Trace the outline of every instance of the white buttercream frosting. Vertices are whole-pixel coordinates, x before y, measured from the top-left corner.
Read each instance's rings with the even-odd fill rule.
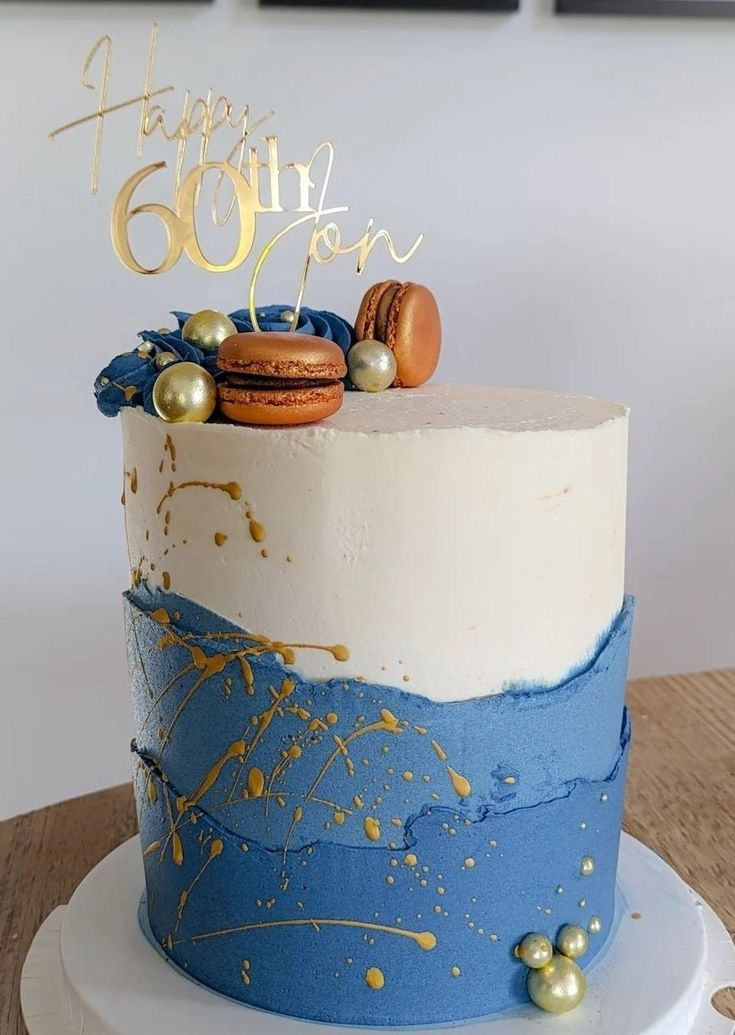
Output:
[[[341,411],[324,423],[299,428],[267,429],[224,424],[167,424],[136,409],[122,409],[126,479],[126,524],[131,567],[155,585],[163,585],[251,631],[286,643],[346,644],[351,656],[342,663],[323,651],[299,650],[297,668],[307,677],[360,676],[446,701],[499,692],[515,683],[556,684],[588,658],[622,604],[628,419],[624,406],[589,398],[525,390],[451,386],[428,387],[370,395],[348,391]],[[251,518],[264,528],[265,538],[256,542],[250,530]],[[165,444],[168,435],[174,444],[176,470]],[[186,483],[238,486],[239,492]]]

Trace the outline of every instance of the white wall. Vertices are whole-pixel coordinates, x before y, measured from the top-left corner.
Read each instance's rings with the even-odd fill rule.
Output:
[[[182,262],[165,277],[138,278],[117,264],[106,232],[111,199],[133,167],[134,113],[107,124],[99,196],[86,193],[90,128],[47,142],[46,132],[90,108],[77,81],[81,60],[95,38],[109,31],[117,44],[110,100],[140,92],[149,21],[162,26],[157,79],[201,92],[210,85],[261,112],[273,106],[285,158],[302,157],[327,134],[338,146],[333,199],[353,201],[357,224],[372,213],[404,242],[419,228],[427,237],[409,272],[439,294],[446,328],[441,378],[542,386],[624,399],[633,407],[628,584],[640,599],[634,653],[634,675],[735,664],[735,290],[735,25],[724,22],[555,18],[546,0],[524,0],[520,14],[504,16],[259,10],[251,0],[218,0],[213,4],[3,4],[0,13],[0,82],[5,103],[0,121],[0,265],[2,518],[0,816],[127,779],[130,732],[119,596],[128,576],[123,556],[118,427],[97,414],[90,394],[94,374],[144,326],[159,326],[169,308],[232,307],[245,301],[245,273],[211,277]],[[353,315],[363,286],[344,262],[315,273],[307,300]],[[270,273],[266,298],[289,299],[291,267]],[[392,274],[387,261],[375,260],[366,282]]]

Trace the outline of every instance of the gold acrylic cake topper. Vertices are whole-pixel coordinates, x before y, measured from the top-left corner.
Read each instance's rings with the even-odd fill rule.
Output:
[[[374,228],[374,220],[369,218],[364,233],[353,243],[343,244],[339,225],[332,220],[322,224],[322,218],[349,211],[348,205],[325,207],[334,159],[334,146],[327,141],[320,144],[306,161],[280,164],[278,136],[268,135],[258,138],[266,147],[266,158],[260,157],[258,144],[249,144],[254,133],[273,115],[272,111],[252,121],[249,105],[238,111],[224,94],[213,100],[213,91],[192,100],[189,89],[184,96],[182,116],[176,127],[168,128],[166,108],[151,100],[174,90],[173,84],[153,89],[158,26],[153,25],[150,36],[143,92],[111,105],[108,98],[112,68],[113,41],[109,35],[102,36],[90,50],[83,65],[81,85],[98,93],[96,109],[50,132],[50,138],[92,122],[95,126],[89,185],[93,194],[97,192],[105,121],[110,114],[140,105],[136,157],[142,158],[145,141],[156,134],[176,146],[171,208],[159,203],[135,204],[133,197],[139,185],[168,164],[163,160],[144,166],[132,174],[120,188],[111,211],[111,236],[116,255],[128,269],[141,274],[160,274],[173,268],[184,253],[197,267],[212,272],[228,272],[238,267],[250,256],[255,242],[257,214],[293,213],[296,217],[267,241],[256,259],[250,280],[248,303],[253,328],[259,331],[255,298],[260,272],[274,249],[293,229],[312,224],[298,285],[291,329],[296,330],[311,263],[328,264],[341,255],[357,253],[356,273],[361,274],[377,242],[382,239],[391,258],[400,264],[412,257],[424,238],[421,233],[405,254],[399,254],[388,231]],[[227,262],[213,263],[204,253],[197,233],[196,218],[204,179],[209,172],[216,176],[210,206],[212,224],[224,228],[237,208],[239,231],[235,252]],[[128,231],[132,218],[143,213],[157,217],[166,233],[166,255],[156,267],[147,267],[137,260],[133,252]],[[209,153],[213,135],[224,128],[238,134],[222,160],[211,161]],[[298,203],[286,208],[281,203],[281,177],[287,173],[298,192]],[[186,170],[187,147],[194,136],[200,138],[196,164]],[[100,85],[91,82],[92,65],[102,61]],[[267,201],[261,197],[261,171],[267,172]],[[315,171],[320,163],[325,164],[320,184]],[[227,184],[232,192],[228,200],[223,194]],[[312,201],[312,191],[318,195],[316,206]]]

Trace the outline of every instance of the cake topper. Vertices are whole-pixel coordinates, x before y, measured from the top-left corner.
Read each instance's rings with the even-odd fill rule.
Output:
[[[254,136],[273,115],[272,111],[253,119],[249,105],[239,110],[225,94],[215,97],[212,90],[194,99],[189,88],[185,92],[179,121],[172,120],[166,107],[153,100],[176,89],[172,84],[155,88],[154,72],[158,41],[157,25],[151,26],[143,89],[139,94],[110,103],[114,43],[109,35],[101,36],[90,49],[83,63],[81,82],[85,88],[96,93],[97,103],[93,110],[51,131],[51,140],[68,131],[93,123],[94,133],[90,170],[90,190],[97,193],[103,154],[104,133],[109,117],[126,109],[140,107],[135,154],[141,160],[147,139],[157,136],[175,146],[171,205],[158,202],[136,203],[136,190],[169,166],[165,160],[144,165],[129,176],[118,191],[111,213],[111,241],[121,263],[134,272],[148,275],[168,272],[184,255],[199,268],[213,273],[234,271],[253,253],[259,216],[290,213],[294,218],[269,238],[259,251],[250,277],[248,306],[253,329],[259,330],[256,295],[261,270],[281,241],[299,227],[311,228],[295,293],[294,316],[291,329],[296,330],[312,262],[325,265],[344,255],[356,254],[356,272],[360,275],[377,243],[382,240],[391,259],[400,264],[411,258],[424,238],[420,233],[408,249],[400,254],[388,230],[375,228],[373,218],[368,219],[362,236],[345,244],[338,223],[331,217],[350,211],[347,205],[326,205],[335,156],[334,146],[326,140],[317,146],[306,160],[281,163],[277,135]],[[213,225],[224,228],[237,210],[239,231],[234,252],[226,262],[213,262],[204,252],[195,225],[206,177],[214,178],[209,213]],[[158,219],[166,235],[166,253],[157,266],[146,266],[134,253],[128,229],[134,217],[146,214]],[[187,168],[187,154],[191,141],[198,140],[197,160]],[[224,137],[223,156],[213,160],[209,149]],[[290,205],[283,203],[288,192],[295,194]],[[100,77],[93,79],[93,69],[101,66]]]

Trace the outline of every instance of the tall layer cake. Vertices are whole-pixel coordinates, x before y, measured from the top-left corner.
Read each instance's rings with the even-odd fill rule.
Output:
[[[623,703],[632,605],[623,595],[627,412],[617,404],[550,393],[484,388],[427,386],[372,394],[347,391],[341,410],[318,425],[266,428],[220,422],[167,424],[136,406],[123,407],[126,529],[133,580],[125,602],[135,719],[136,785],[147,887],[140,918],[152,941],[184,974],[238,1001],[284,1014],[336,1023],[382,1026],[454,1024],[526,1003],[529,955],[517,949],[530,932],[556,939],[571,924],[588,934],[587,970],[614,934],[615,880],[629,732]]]

